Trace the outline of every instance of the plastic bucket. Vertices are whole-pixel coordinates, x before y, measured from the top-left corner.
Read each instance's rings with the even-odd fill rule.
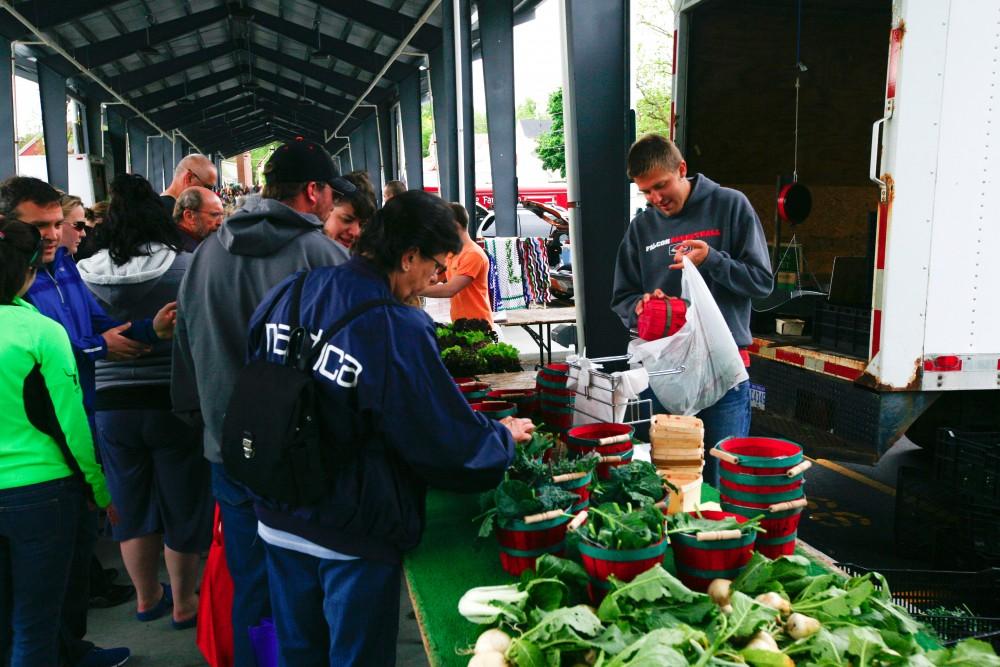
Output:
[[[676,533],[671,536],[675,565],[678,577],[691,589],[705,592],[712,580],[718,578],[735,579],[751,557],[757,535],[755,531],[749,531],[737,539],[699,542],[694,534]],[[748,519],[736,513],[715,511],[704,511],[700,513],[704,519],[720,521],[725,518],[736,517],[739,523],[743,523]]]
[[[550,520],[533,524],[527,524],[519,520],[500,523],[495,530],[499,544],[501,565],[505,571],[514,576],[519,576],[523,571],[534,569],[537,557],[547,553],[561,555],[564,548],[567,525],[572,517],[568,514]]]
[[[609,479],[611,467],[631,462],[633,451],[632,436],[634,432],[632,426],[626,424],[606,423],[598,423],[579,426],[569,429],[567,436],[567,445],[571,456],[582,456],[596,451],[600,456],[620,456],[623,460],[619,463],[602,463],[597,466],[598,477],[602,479]],[[598,443],[603,439],[616,438],[626,436],[623,442],[602,445]]]
[[[472,382],[459,387],[466,400],[471,403],[478,402],[484,400],[490,390],[490,386],[488,384],[481,382]]]
[[[479,412],[492,419],[499,420],[508,417],[514,416],[517,412],[517,408],[513,403],[506,401],[482,401],[471,405],[473,410]]]
[[[783,474],[804,461],[802,447],[796,443],[782,439],[761,437],[731,437],[722,440],[714,448],[724,453],[737,457],[738,462],[734,463],[720,458],[720,468],[730,472],[754,475],[768,475]]]
[[[530,389],[521,390],[509,389],[491,390],[486,397],[489,399],[503,401],[507,401],[516,405],[518,417],[531,417],[535,412],[537,405],[537,391]]]
[[[689,512],[694,510],[695,506],[701,501],[701,489],[703,481],[702,474],[698,473],[683,472],[666,470],[666,479],[681,491],[683,511]]]
[[[558,482],[557,486],[574,493],[578,496],[579,500],[573,505],[570,511],[574,514],[589,507],[590,489],[590,485],[593,480],[593,472],[589,471],[584,477],[575,480],[571,480],[564,482]]]
[[[583,566],[590,578],[590,593],[592,600],[596,603],[602,598],[609,588],[608,577],[612,575],[622,581],[630,581],[640,574],[662,562],[668,546],[668,541],[665,537],[657,543],[640,549],[630,550],[612,550],[581,540],[578,547]]]
[[[783,555],[790,555],[794,553],[797,534],[797,529],[804,506],[774,513],[764,510],[731,503],[722,502],[723,510],[751,518],[761,515],[765,516],[760,525],[767,532],[758,536],[755,547],[757,551],[766,556],[773,559]]]

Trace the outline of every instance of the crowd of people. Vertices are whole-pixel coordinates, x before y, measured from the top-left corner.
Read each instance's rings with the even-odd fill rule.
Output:
[[[341,176],[329,154],[317,144],[298,139],[277,148],[263,169],[265,184],[226,215],[234,190],[219,192],[213,162],[198,154],[183,158],[163,194],[140,175],[121,174],[112,181],[109,201],[87,209],[79,198],[32,177],[12,177],[0,183],[0,649],[12,667],[59,665],[93,667],[124,664],[128,647],[99,648],[86,640],[88,603],[114,577],[92,558],[102,522],[120,547],[138,622],[167,621],[180,632],[207,621],[198,592],[201,557],[211,542],[218,513],[231,590],[232,665],[256,665],[249,630],[273,617],[280,666],[394,664],[402,554],[420,541],[426,486],[463,491],[489,490],[501,480],[518,442],[530,439],[534,424],[524,419],[492,420],[471,409],[441,363],[432,319],[411,305],[422,296],[452,298],[452,317],[491,317],[485,283],[489,260],[469,235],[467,210],[394,181],[386,184],[380,209],[370,180],[360,171]],[[688,177],[683,159],[669,140],[652,134],[637,141],[629,155],[628,171],[651,205],[632,222],[619,250],[612,308],[631,327],[651,298],[676,288],[684,255],[700,268],[740,346],[748,342],[749,297],[769,290],[770,272],[760,224],[744,197],[699,175]],[[703,413],[706,430],[744,436],[749,425],[749,400],[744,382]],[[280,366],[315,388],[304,405],[288,385],[246,382]],[[261,490],[260,475],[294,486],[276,495]],[[248,423],[262,424],[273,437],[262,440]],[[158,580],[162,557],[169,581]]]
[[[274,616],[282,664],[390,664],[394,646],[372,632],[386,619],[397,619],[401,553],[419,540],[421,491],[425,483],[475,490],[496,483],[511,457],[514,440],[531,432],[527,421],[492,422],[471,411],[457,393],[434,417],[425,407],[426,386],[446,382],[429,318],[404,303],[438,282],[450,254],[463,247],[455,211],[436,196],[387,183],[381,210],[372,183],[363,171],[340,175],[326,150],[300,139],[277,149],[265,167],[263,189],[218,188],[215,166],[202,155],[185,156],[162,194],[139,174],[118,175],[111,183],[109,200],[87,208],[79,198],[32,177],[12,177],[0,183],[0,621],[0,647],[12,666],[63,665],[81,667],[123,664],[131,654],[127,647],[98,648],[87,640],[87,608],[112,585],[119,595],[107,605],[134,599],[136,622],[168,621],[178,631],[198,625],[200,563],[212,540],[214,511],[217,504],[232,583],[233,665],[255,665],[248,630]],[[356,518],[346,525],[336,508],[358,500],[340,483],[308,512],[274,503],[254,493],[228,472],[222,456],[223,422],[235,378],[248,359],[279,354],[259,332],[290,317],[282,286],[305,272],[300,326],[322,333],[362,299],[383,299],[328,344],[343,350],[340,368],[319,368],[318,380],[336,374],[335,389],[359,393],[361,404],[385,426],[345,432],[345,437],[379,442],[378,455],[362,462],[372,481],[369,493],[382,494],[399,515],[387,522]],[[117,543],[131,586],[110,583],[116,574],[95,563],[94,546],[102,531]],[[400,367],[402,346],[419,350],[419,372]],[[322,407],[340,421],[345,399],[333,391]],[[432,436],[415,447],[406,424],[420,422]],[[348,606],[323,604],[335,598]]]

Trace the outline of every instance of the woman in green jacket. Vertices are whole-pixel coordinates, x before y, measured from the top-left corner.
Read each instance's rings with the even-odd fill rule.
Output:
[[[21,298],[32,283],[41,260],[42,239],[37,229],[20,221],[0,221],[0,646],[10,649],[10,667],[57,665],[57,638],[59,618],[73,552],[78,518],[88,500],[103,508],[110,500],[102,472],[95,461],[93,442],[83,405],[74,357],[67,334],[59,323],[46,317]]]

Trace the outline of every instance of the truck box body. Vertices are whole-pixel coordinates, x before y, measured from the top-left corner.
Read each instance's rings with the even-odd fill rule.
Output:
[[[812,191],[813,207],[807,221],[791,229],[783,223],[776,258],[788,257],[782,248],[793,239],[802,250],[796,261],[781,263],[779,282],[794,274],[796,286],[827,294],[801,297],[755,315],[751,370],[757,427],[801,439],[817,453],[843,459],[875,459],[909,429],[922,445],[935,425],[994,426],[1000,414],[1000,315],[995,291],[1000,284],[1000,155],[996,138],[1000,120],[1000,1],[984,0],[686,0],[677,11],[673,134],[690,168],[746,193],[772,239],[776,233],[776,185],[795,176]],[[807,337],[775,336],[774,318],[801,317],[807,320]]]

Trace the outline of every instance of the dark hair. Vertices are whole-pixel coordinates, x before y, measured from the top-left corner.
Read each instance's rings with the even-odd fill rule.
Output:
[[[16,217],[14,211],[21,203],[28,201],[43,207],[53,204],[60,204],[61,194],[56,189],[46,182],[36,178],[16,176],[7,179],[0,183],[0,215],[7,217]]]
[[[115,178],[111,185],[111,196],[106,218],[103,224],[99,241],[102,248],[106,248],[116,265],[123,265],[135,256],[151,254],[149,245],[156,242],[165,245],[176,251],[181,248],[181,240],[175,225],[171,221],[159,196],[145,178],[136,174],[123,174]]]
[[[363,229],[361,235],[352,247],[352,252],[366,257],[381,271],[386,274],[399,269],[402,257],[409,249],[416,248],[427,258],[445,252],[458,253],[463,246],[455,225],[453,213],[446,203],[438,197],[423,191],[411,190],[392,198]]]
[[[469,216],[468,212],[462,204],[454,202],[448,204],[452,211],[453,212],[454,220],[463,230],[467,230],[469,223]]]
[[[632,179],[644,176],[654,169],[661,168],[670,171],[676,171],[683,160],[683,156],[673,141],[662,135],[654,133],[650,133],[641,137],[630,147],[627,159],[627,176]]]
[[[10,304],[23,286],[31,264],[32,256],[40,252],[41,236],[37,228],[32,225],[14,220],[0,221],[0,304]]]
[[[351,204],[355,215],[362,223],[366,223],[374,216],[376,209],[376,202],[374,188],[366,172],[362,171],[355,171],[342,176],[355,186],[356,190],[352,193],[341,195],[338,203],[346,203]]]
[[[386,182],[383,189],[389,193],[392,197],[398,196],[407,190],[406,184],[399,180],[391,180]]]

